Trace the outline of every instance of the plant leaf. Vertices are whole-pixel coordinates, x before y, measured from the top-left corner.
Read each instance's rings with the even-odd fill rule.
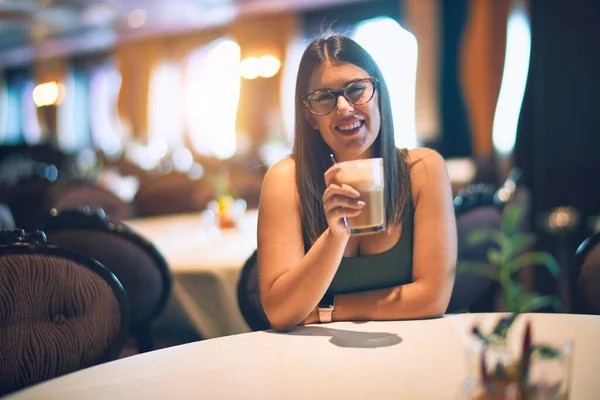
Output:
[[[494,265],[500,265],[504,264],[503,261],[503,257],[502,252],[496,249],[492,248],[489,248],[487,252],[487,256],[490,263]]]
[[[468,273],[471,273],[487,277],[494,280],[498,281],[499,279],[497,269],[497,267],[482,262],[468,261],[458,261],[456,269],[456,274],[460,275]]]
[[[506,339],[506,336],[510,327],[516,319],[520,313],[513,313],[508,316],[501,318],[494,329],[492,335],[498,336]]]
[[[495,243],[501,247],[503,238],[501,233],[497,231],[488,229],[477,229],[470,232],[467,236],[467,244],[470,246],[475,246],[490,242]]]
[[[502,222],[502,229],[503,233],[507,236],[512,236],[517,230],[518,226],[521,221],[521,217],[524,211],[522,206],[515,204],[509,204],[505,206],[503,213],[504,215]]]
[[[502,287],[503,305],[504,310],[510,312],[522,312],[523,310],[522,303],[523,305],[523,297],[524,295],[522,287],[519,283],[514,281],[508,275],[508,281],[501,280]]]
[[[551,295],[547,295],[541,296],[536,293],[533,294],[529,294],[533,296],[532,297],[528,305],[528,309],[533,311],[547,306],[552,306],[556,312],[561,310],[561,304],[560,300],[557,296]]]
[[[558,276],[560,268],[558,264],[554,258],[549,253],[543,252],[529,252],[521,255],[516,258],[508,263],[507,267],[510,271],[511,275],[524,267],[533,266],[546,266],[553,276],[556,277]]]
[[[538,355],[542,358],[548,359],[557,358],[561,356],[561,352],[560,350],[547,345],[541,345],[537,344],[539,345],[532,345],[530,348],[532,353]]]
[[[509,257],[511,258],[519,254],[524,250],[535,243],[536,239],[535,234],[528,234],[522,233],[524,234],[514,234],[510,239],[511,249]]]

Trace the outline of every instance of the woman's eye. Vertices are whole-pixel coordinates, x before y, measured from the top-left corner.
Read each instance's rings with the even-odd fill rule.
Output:
[[[345,94],[351,98],[352,98],[356,99],[361,97],[361,95],[365,92],[366,88],[364,85],[360,85],[356,86],[353,86],[348,88]]]
[[[320,102],[324,102],[331,101],[332,97],[330,94],[326,93],[319,93],[321,94],[316,94],[312,96],[313,101]]]

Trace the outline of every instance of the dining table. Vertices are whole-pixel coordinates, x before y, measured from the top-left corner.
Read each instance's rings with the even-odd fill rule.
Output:
[[[468,349],[473,341],[472,327],[476,324],[484,328],[493,326],[505,313],[464,313],[430,319],[397,321],[341,322],[303,326],[282,333],[271,330],[233,335],[186,344],[132,356],[92,367],[44,382],[8,396],[12,400],[57,399],[225,399],[465,399],[467,384],[472,372]],[[533,340],[549,343],[567,338],[574,342],[568,390],[570,399],[591,400],[600,398],[600,345],[600,316],[565,314],[520,314],[511,329],[521,331],[530,323]]]
[[[193,331],[203,338],[212,338],[251,331],[239,310],[237,298],[237,286],[241,270],[246,261],[257,247],[256,237],[258,210],[251,209],[243,212],[235,219],[236,224],[226,229],[219,228],[210,211],[141,218],[123,221],[128,227],[154,245],[166,260],[172,277],[172,293],[165,309],[153,324],[158,330],[174,326],[184,327]]]

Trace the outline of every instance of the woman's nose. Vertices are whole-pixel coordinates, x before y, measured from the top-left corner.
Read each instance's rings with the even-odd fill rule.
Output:
[[[336,113],[339,115],[344,115],[353,112],[353,107],[351,103],[343,96],[340,95],[337,99]]]

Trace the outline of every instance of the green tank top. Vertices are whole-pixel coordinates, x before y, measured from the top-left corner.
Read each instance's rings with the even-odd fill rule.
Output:
[[[413,256],[414,212],[414,207],[411,194],[409,190],[409,198],[408,207],[404,213],[402,221],[402,233],[397,243],[390,249],[382,253],[367,256],[343,257],[336,273],[330,285],[328,292],[338,294],[365,291],[392,287],[412,283]]]

